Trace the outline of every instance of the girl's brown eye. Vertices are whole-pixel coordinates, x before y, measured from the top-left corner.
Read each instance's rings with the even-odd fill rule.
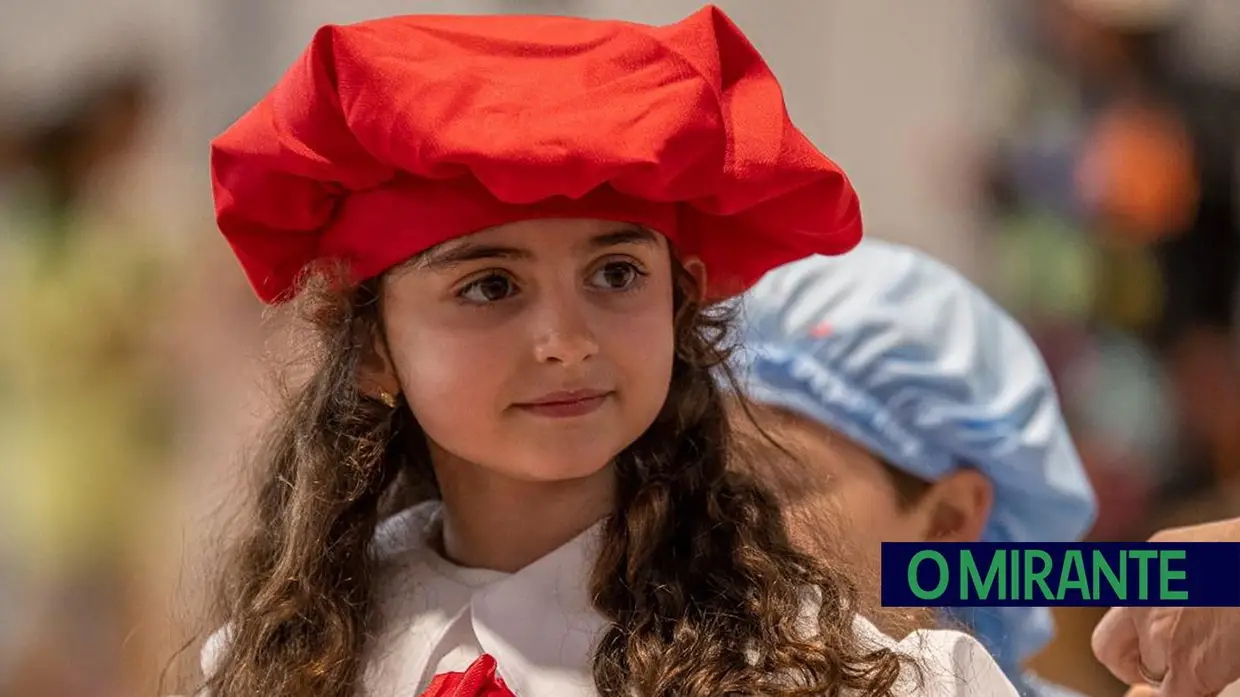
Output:
[[[458,293],[458,297],[473,303],[482,304],[494,302],[508,298],[516,293],[515,284],[506,276],[499,274],[493,274],[472,282],[467,285]]]
[[[635,283],[643,273],[636,265],[628,262],[609,262],[598,269],[592,279],[592,284],[605,290],[621,291],[627,289]]]

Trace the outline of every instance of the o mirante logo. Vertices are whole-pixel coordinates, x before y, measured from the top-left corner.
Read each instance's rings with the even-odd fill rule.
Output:
[[[1199,606],[1240,606],[1240,544],[1218,543],[1158,544],[1082,543],[1007,544],[991,543],[883,543],[882,548],[882,602],[884,606],[903,607],[1038,606],[1114,606],[1137,605]]]

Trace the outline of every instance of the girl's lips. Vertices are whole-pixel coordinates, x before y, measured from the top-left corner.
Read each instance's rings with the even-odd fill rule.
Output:
[[[519,403],[514,405],[523,410],[541,416],[556,418],[566,418],[582,416],[593,412],[600,408],[612,394],[610,391],[590,390],[575,390],[550,393],[530,402]]]

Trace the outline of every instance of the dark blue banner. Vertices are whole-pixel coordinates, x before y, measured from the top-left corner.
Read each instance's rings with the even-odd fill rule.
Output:
[[[1077,606],[1170,606],[1201,607],[1240,606],[1240,543],[1038,543],[1016,544],[978,543],[882,543],[881,604],[892,607]]]

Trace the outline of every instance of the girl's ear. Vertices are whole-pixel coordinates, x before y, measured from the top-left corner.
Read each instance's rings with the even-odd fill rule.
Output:
[[[358,340],[362,345],[362,356],[358,371],[359,390],[366,396],[386,402],[400,394],[401,387],[385,338],[377,325],[371,325],[370,329],[362,330]]]
[[[699,298],[705,295],[708,280],[706,267],[699,257],[694,256],[685,258],[682,262],[682,266],[690,275],[694,280]]]

